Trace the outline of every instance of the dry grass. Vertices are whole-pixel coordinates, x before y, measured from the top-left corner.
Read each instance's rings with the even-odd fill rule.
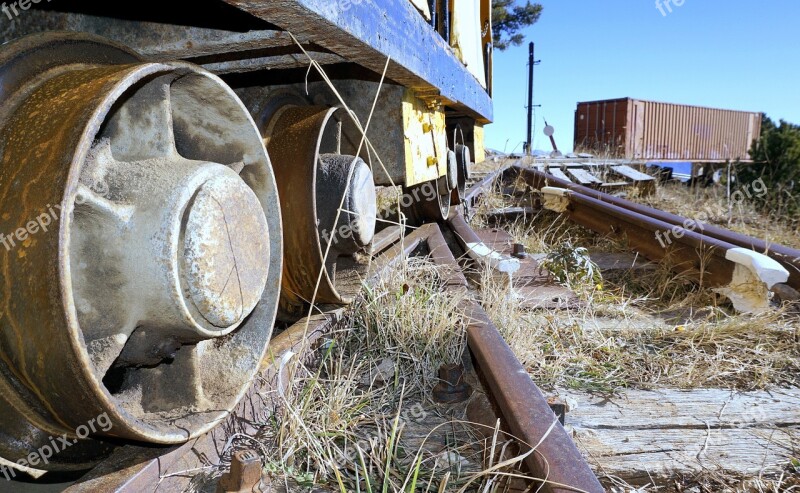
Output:
[[[351,351],[359,351],[368,360],[390,359],[398,366],[398,377],[407,383],[407,391],[422,392],[435,386],[438,368],[444,364],[460,363],[466,348],[466,335],[464,317],[458,307],[464,296],[443,290],[443,270],[424,259],[412,258],[385,273],[374,287],[366,286],[364,295],[353,308],[353,330],[350,342]]]
[[[547,312],[525,310],[506,283],[496,282],[492,276],[483,275],[481,296],[485,308],[535,381],[545,388],[566,388],[610,394],[630,389],[677,388],[681,389],[714,388],[749,390],[800,386],[800,323],[792,306],[758,317],[735,314],[727,301],[684,276],[674,274],[669,258],[653,268],[605,275],[601,283],[592,276],[565,276],[565,284],[583,300],[582,306]],[[585,247],[592,251],[629,252],[624,238],[607,238],[573,224],[559,215],[544,210],[529,218],[500,227],[541,258],[564,258],[569,247]],[[610,492],[669,491],[698,493],[713,492],[777,492],[800,491],[800,462],[786,466],[786,474],[749,478],[712,470],[699,477],[676,477],[671,485],[634,487],[614,478],[604,478]],[[695,218],[691,211],[706,211],[710,222],[727,227],[727,209],[715,190],[693,191],[685,187],[661,188],[649,204]],[[742,203],[743,210],[732,223],[733,229],[796,246],[799,238],[784,222],[777,226]],[[481,208],[472,223],[476,227],[486,227],[488,210],[513,203],[515,197],[502,195],[498,186],[489,197],[489,207]],[[787,458],[798,451],[787,450]]]
[[[609,245],[609,241],[598,236],[589,230],[573,223],[559,214],[545,210],[535,212],[533,217],[511,223],[503,227],[516,241],[525,245],[526,251],[534,253],[548,253],[554,250],[555,246],[568,242],[588,248],[597,248]],[[479,217],[473,222],[473,226],[481,226]]]
[[[732,314],[731,308],[726,300],[712,291],[704,288],[686,274],[676,273],[673,260],[667,258],[651,268],[616,272],[612,275],[607,275],[604,283],[606,296],[600,299],[608,304],[618,303],[623,300],[639,300],[637,306],[655,313],[683,312],[690,310],[690,316],[695,313],[714,312],[721,314]]]
[[[521,459],[512,460],[506,466],[486,469],[485,464],[493,452],[486,453],[484,438],[476,436],[471,425],[464,421],[464,408],[438,407],[428,400],[440,365],[461,362],[466,347],[464,317],[459,307],[463,295],[447,293],[442,289],[446,273],[424,259],[410,259],[387,270],[372,286],[368,287],[321,349],[315,361],[304,363],[292,360],[282,371],[291,372],[289,389],[276,393],[274,414],[264,417],[260,433],[254,438],[241,438],[242,444],[252,449],[255,443],[268,462],[266,466],[276,484],[284,484],[288,491],[388,492],[500,491],[497,479],[516,471],[514,467]],[[497,444],[509,441],[495,430]]]
[[[581,307],[553,312],[529,312],[509,293],[507,284],[494,282],[491,276],[484,276],[482,294],[484,306],[539,384],[549,387],[563,386],[594,391],[612,392],[627,388],[675,387],[684,389],[714,387],[745,390],[800,384],[800,324],[789,307],[758,317],[734,314],[725,300],[682,275],[674,274],[670,260],[665,260],[651,269],[624,272],[599,281],[593,276],[570,276],[567,284],[584,302]],[[569,245],[585,247],[592,251],[617,252],[629,251],[624,238],[607,238],[571,223],[562,216],[548,211],[542,211],[523,221],[503,225],[503,229],[531,252],[558,259]],[[491,207],[481,208],[473,220],[473,227],[486,227],[486,211],[512,200],[496,187],[487,199]],[[660,189],[658,197],[663,201],[668,194]]]
[[[773,217],[759,212],[750,200],[738,201],[728,201],[727,196],[727,189],[721,186],[707,187],[709,188],[693,187],[676,183],[670,183],[659,186],[655,195],[651,197],[628,197],[632,200],[685,217],[696,218],[710,224],[762,239],[769,243],[781,244],[793,248],[800,248],[800,222],[784,217]]]
[[[490,277],[484,279],[483,300],[484,307],[538,384],[549,388],[562,387],[603,392],[615,392],[628,388],[650,389],[660,387],[688,389],[710,387],[744,390],[800,385],[800,332],[795,318],[780,311],[761,317],[731,316],[720,310],[709,310],[706,317],[684,324],[671,324],[636,307],[647,303],[646,299],[622,298],[597,290],[588,296],[586,306],[555,312],[528,312],[507,290],[507,286],[489,286],[493,282]]]

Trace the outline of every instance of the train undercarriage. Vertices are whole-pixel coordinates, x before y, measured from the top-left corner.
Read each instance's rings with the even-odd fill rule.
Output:
[[[443,221],[462,200],[471,162],[483,160],[483,125],[492,120],[490,6],[487,0],[419,9],[406,0],[331,2],[327,0],[257,1],[201,1],[166,12],[157,2],[117,5],[66,0],[36,3],[15,1],[4,8],[0,60],[0,234],[0,326],[0,464],[35,476],[46,471],[86,471],[124,443],[179,444],[206,433],[227,417],[248,389],[268,347],[275,320],[295,321],[323,305],[347,305],[353,297],[345,280],[360,272],[359,253],[369,252],[377,229],[376,187],[398,187],[414,198],[401,215],[412,222]],[[45,461],[29,462],[30,452],[52,445],[59,436],[73,444]],[[100,416],[111,425],[77,433]],[[436,193],[413,193],[423,187]]]

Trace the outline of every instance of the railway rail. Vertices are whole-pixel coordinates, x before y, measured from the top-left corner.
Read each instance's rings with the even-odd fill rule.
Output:
[[[517,168],[522,178],[527,183],[534,187],[552,186],[566,189],[602,202],[606,204],[630,211],[670,225],[686,229],[686,224],[697,224],[690,219],[640,204],[577,184],[567,182],[556,177],[544,174],[538,170],[523,168]],[[710,224],[702,224],[702,234],[711,239],[715,239],[733,246],[752,250],[758,253],[766,255],[778,262],[789,272],[789,278],[785,283],[796,289],[800,289],[800,251],[783,245],[769,243],[761,239],[752,237]]]
[[[793,290],[800,289],[800,251],[781,245],[771,244],[762,240],[642,205],[597,190],[573,183],[518,162],[507,168],[501,169],[486,176],[472,190],[472,194],[480,194],[492,183],[518,180],[539,193],[539,206],[564,215],[574,222],[601,234],[626,239],[631,249],[652,261],[667,260],[676,273],[683,274],[729,298],[738,311],[759,313],[770,308],[769,293],[787,286]]]

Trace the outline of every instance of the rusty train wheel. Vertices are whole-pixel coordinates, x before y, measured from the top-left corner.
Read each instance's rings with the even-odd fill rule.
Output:
[[[451,198],[451,205],[454,206],[462,204],[466,195],[466,185],[471,176],[471,153],[469,148],[465,142],[463,132],[459,125],[454,129],[453,142],[453,148],[456,156],[457,170],[457,187],[453,192]]]
[[[313,298],[316,305],[342,305],[352,302],[352,295],[345,285],[352,282],[355,265],[347,260],[355,254],[369,249],[374,235],[377,216],[376,192],[372,171],[363,158],[367,158],[366,145],[357,158],[360,140],[358,131],[342,109],[314,106],[302,106],[288,102],[280,108],[270,105],[270,118],[259,118],[265,123],[262,132],[273,163],[281,201],[286,245],[280,316],[288,321],[302,317]]]
[[[441,223],[446,222],[450,215],[451,207],[458,205],[459,187],[459,161],[456,152],[449,150],[446,156],[447,161],[446,174],[435,180],[415,185],[403,187],[404,195],[414,199],[409,207],[405,207],[403,211],[409,222],[413,225],[419,225],[429,222],[436,222]]]
[[[416,185],[403,187],[403,195],[413,199],[409,207],[403,207],[403,212],[411,225],[419,225],[429,222],[445,223],[450,216],[452,196],[457,193],[457,157],[453,151],[448,151],[447,158],[447,170],[446,175],[435,180]]]
[[[0,231],[11,248],[0,248],[0,429],[0,457],[14,462],[65,434],[74,444],[39,467],[49,470],[83,470],[111,451],[107,437],[159,444],[178,444],[208,431],[225,418],[245,394],[265,352],[275,318],[282,266],[282,227],[275,180],[259,132],[242,103],[221,80],[198,67],[183,63],[146,63],[127,50],[92,36],[60,33],[33,36],[4,47],[0,59],[0,126]],[[102,416],[110,423],[87,437],[75,432]]]
[[[419,225],[429,222],[435,222],[442,223],[446,221],[449,216],[451,207],[450,202],[451,194],[452,190],[443,183],[447,178],[440,178],[440,179],[409,187],[404,187],[403,190],[404,195],[414,198],[414,201],[410,207],[404,208],[404,212],[410,224],[415,225]]]

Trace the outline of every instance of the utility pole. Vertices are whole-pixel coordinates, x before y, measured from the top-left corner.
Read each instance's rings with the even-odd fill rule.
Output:
[[[533,111],[534,107],[533,103],[534,81],[534,66],[538,65],[542,62],[539,60],[535,60],[535,45],[532,41],[529,45],[529,60],[528,64],[529,70],[528,99],[528,103],[527,108],[528,112],[527,119],[527,138],[525,148],[527,156],[532,154],[533,115]]]

